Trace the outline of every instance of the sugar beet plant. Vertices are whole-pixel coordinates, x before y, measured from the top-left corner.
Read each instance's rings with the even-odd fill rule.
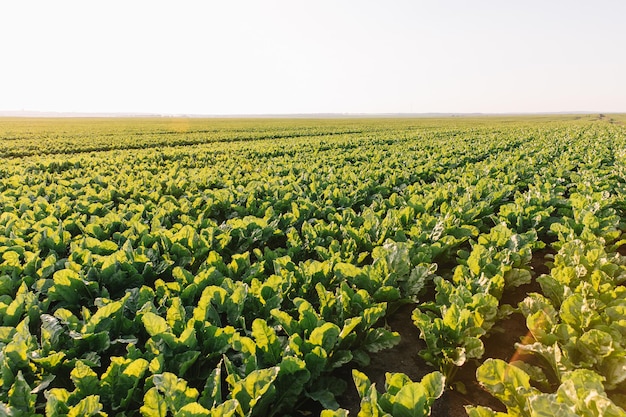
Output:
[[[505,386],[521,383],[514,400],[512,413],[556,398],[559,407],[578,410],[570,389],[594,389],[601,404],[619,399],[613,394],[623,386],[622,303],[623,263],[617,251],[622,243],[626,136],[621,125],[591,120],[500,121],[496,120],[338,120],[330,121],[112,120],[56,121],[1,119],[0,123],[0,414],[16,416],[280,416],[320,408],[327,416],[348,414],[340,393],[354,382],[361,399],[359,415],[428,415],[459,367],[471,360],[482,361],[489,334],[500,318],[518,311],[525,315],[535,341],[519,347],[546,359],[544,373],[530,367],[508,372],[500,362],[485,362],[478,376],[488,389],[493,378],[501,378]],[[399,373],[389,374],[382,394],[362,371],[373,353],[395,346],[400,336],[385,326],[386,316],[405,303],[417,304],[413,319],[425,344],[419,354],[436,369],[418,383]],[[557,253],[551,274],[539,278],[544,294],[531,294],[519,307],[502,305],[502,294],[534,279],[530,260],[547,242]],[[554,391],[539,395],[520,372],[529,372]],[[353,382],[338,377],[340,369],[353,369]],[[476,415],[491,415],[486,408],[469,410]]]

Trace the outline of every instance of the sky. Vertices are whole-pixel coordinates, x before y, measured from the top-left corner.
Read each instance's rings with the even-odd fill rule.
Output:
[[[225,115],[335,113],[497,113],[578,111],[626,113],[626,0],[517,1],[487,0],[400,1],[340,0],[232,0],[228,1],[60,0],[3,0],[0,4],[0,111],[104,112]]]

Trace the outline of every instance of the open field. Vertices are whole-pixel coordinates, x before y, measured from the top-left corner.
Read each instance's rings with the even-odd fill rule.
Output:
[[[626,241],[626,116],[609,114],[417,119],[0,119],[0,415],[93,416],[301,416],[321,413],[325,417],[352,415],[375,416],[466,415],[474,417],[517,415],[625,416],[626,392],[626,259],[622,246]]]

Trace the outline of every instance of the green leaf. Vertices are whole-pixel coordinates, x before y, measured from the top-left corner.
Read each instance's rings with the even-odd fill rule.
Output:
[[[501,401],[506,406],[510,413],[517,415],[523,415],[526,405],[526,400],[529,395],[538,393],[538,391],[530,386],[530,377],[522,370],[499,359],[493,359],[489,358],[477,369],[476,376],[478,381],[484,387],[495,397]]]
[[[385,375],[386,379],[385,386],[386,393],[394,397],[404,386],[413,382],[406,374],[402,373],[391,373],[387,372]]]
[[[315,390],[317,391],[307,392],[306,396],[318,402],[326,409],[334,410],[339,408],[339,405],[334,394],[327,390]]]
[[[184,346],[190,349],[194,349],[198,346],[198,341],[196,335],[196,331],[192,324],[188,322],[187,328],[186,326],[180,335],[180,337],[176,338],[176,344]]]
[[[553,305],[557,307],[561,305],[565,297],[565,285],[561,282],[557,280],[553,277],[549,275],[543,275],[536,279],[541,284],[542,293],[552,301]]]
[[[252,322],[252,335],[256,342],[257,346],[263,353],[263,359],[266,365],[271,366],[278,364],[281,358],[282,352],[282,348],[274,330],[268,326],[265,320],[258,318]]]
[[[94,395],[99,392],[100,385],[100,381],[97,374],[88,366],[81,361],[77,361],[75,366],[70,375],[72,381],[82,396]]]
[[[418,417],[430,415],[430,408],[428,404],[428,400],[426,391],[420,383],[413,382],[404,386],[395,396],[392,408],[392,413],[394,417]]]
[[[343,409],[340,408],[336,410],[330,410],[326,409],[321,412],[320,417],[348,417],[350,411]]]
[[[223,288],[212,285],[207,287],[204,289],[196,307],[193,313],[193,318],[197,321],[203,323],[210,317],[211,310],[218,308],[225,311],[225,303],[229,293]],[[211,324],[219,325],[219,323],[215,322]]]
[[[45,409],[45,413],[47,417],[56,417],[67,416],[69,409],[67,404],[70,396],[70,394],[67,390],[59,388],[53,388],[45,392],[46,402]]]
[[[382,411],[379,405],[379,394],[376,388],[375,384],[371,384],[363,397],[361,398],[359,416],[368,416],[377,417],[382,415]]]
[[[504,274],[505,283],[508,288],[514,288],[518,287],[522,285],[529,284],[533,278],[529,270],[523,269],[514,268]]]
[[[248,415],[251,411],[260,412],[254,408],[266,394],[275,395],[270,389],[278,375],[280,369],[278,366],[266,369],[256,370],[252,372],[243,379],[232,384],[231,391],[232,398],[238,401],[241,409],[242,415]]]
[[[86,397],[79,401],[77,405],[70,407],[67,417],[88,417],[90,416],[105,417],[107,414],[102,411],[103,406],[100,402],[100,397],[97,395],[91,395]]]
[[[334,268],[335,273],[341,280],[345,280],[349,282],[354,282],[359,275],[363,273],[362,269],[352,264],[348,263],[337,263]]]
[[[546,391],[551,391],[551,385],[546,375],[545,371],[542,367],[536,366],[526,362],[519,360],[510,362],[510,364],[515,366],[519,368],[528,374],[530,378],[534,383],[533,385],[537,386]]]
[[[560,379],[563,374],[569,370],[573,369],[573,365],[566,355],[564,355],[558,342],[551,346],[547,346],[539,342],[534,343],[525,345],[517,343],[515,346],[519,352],[530,352],[540,356],[550,367],[557,379]]]
[[[211,417],[231,417],[236,415],[238,409],[240,409],[239,403],[234,399],[230,399],[219,405],[215,407],[211,410]]]
[[[511,415],[507,413],[503,413],[494,411],[488,407],[480,406],[465,406],[468,417],[510,417]]]
[[[554,330],[557,322],[553,321],[557,318],[549,313],[551,311],[540,310],[528,316],[526,320],[527,326],[533,337],[538,341],[548,346],[554,344],[557,340]]]
[[[293,409],[293,405],[301,399],[306,386],[309,382],[311,378],[311,374],[307,368],[306,362],[301,359],[291,356],[283,357],[277,378],[273,385],[276,387],[277,396],[272,402],[271,410],[274,415],[279,415],[282,413],[288,412]]]
[[[405,296],[416,300],[419,295],[425,287],[428,280],[432,277],[435,269],[431,266],[417,265],[411,272],[407,280],[403,286]]]
[[[574,294],[564,300],[559,313],[561,320],[571,326],[580,333],[581,333],[588,329],[595,324],[601,323],[602,321],[595,308],[589,305],[589,301],[580,294]]]
[[[339,368],[352,361],[353,357],[353,353],[349,350],[334,350],[329,357],[331,366],[333,368]]]
[[[435,371],[437,372],[432,372],[424,376],[420,382],[420,383],[424,388],[428,399],[429,405],[433,403],[435,399],[437,399],[443,395],[445,388],[445,376],[441,372]]]
[[[169,410],[174,411],[181,409],[185,405],[196,401],[199,394],[195,388],[191,388],[187,386],[187,382],[173,373],[165,372],[166,373],[153,375],[152,380],[159,392],[162,393]]]
[[[580,415],[574,412],[569,404],[560,403],[555,399],[556,395],[543,394],[543,395],[529,396],[529,414],[533,417],[553,417],[551,416],[576,417]],[[599,417],[604,415],[597,415]]]
[[[292,318],[289,314],[281,310],[277,309],[272,309],[270,313],[273,318],[278,322],[286,333],[291,336],[295,333],[298,333],[299,329],[298,322]]]
[[[186,317],[185,309],[180,297],[174,297],[171,301],[171,305],[168,309],[166,315],[166,321],[169,326],[173,330],[175,334],[180,334],[184,328]]]
[[[304,331],[305,335],[308,334],[318,327],[321,321],[318,315],[312,305],[307,301],[301,298],[295,298],[293,301],[295,306],[298,308],[299,315],[299,319],[298,321],[300,330]]]
[[[245,302],[247,298],[248,290],[246,285],[240,282],[236,282],[232,292],[227,299],[225,304],[228,323],[235,325],[241,317],[241,314],[244,308]]]
[[[56,378],[56,375],[48,375],[43,378],[43,379],[39,381],[38,385],[29,392],[32,394],[38,394],[44,392],[49,386]]]
[[[158,389],[155,387],[153,387],[148,390],[144,396],[143,404],[140,409],[142,416],[147,417],[167,417],[167,405],[165,399],[160,395]]]
[[[586,332],[577,340],[576,345],[582,354],[586,356],[590,361],[594,362],[599,361],[615,352],[615,347],[611,335],[598,329],[592,329]]]
[[[52,350],[58,350],[59,346],[58,346],[64,332],[63,326],[61,325],[56,317],[46,314],[41,314],[41,343],[44,354],[46,354]]]
[[[455,329],[460,329],[463,324],[461,320],[461,316],[462,312],[457,304],[451,304],[447,309],[444,314],[442,318],[443,319],[443,323],[447,328],[457,330]]]
[[[28,344],[24,341],[17,338],[8,344],[4,348],[4,355],[8,360],[7,362],[12,369],[16,370],[20,368],[27,368],[29,359],[27,354],[29,350],[30,350]]]
[[[175,417],[201,417],[210,416],[211,412],[199,404],[197,403],[189,403],[176,412]]]
[[[396,274],[399,278],[409,274],[411,265],[409,253],[409,244],[405,242],[398,242],[388,241],[381,247],[374,248],[373,255],[374,259],[384,258],[386,262],[389,272]]]
[[[352,369],[352,375],[356,388],[357,392],[362,399],[365,395],[366,396],[372,384],[368,377],[363,373],[356,369]]]
[[[336,397],[344,393],[347,386],[347,383],[342,379],[328,375],[324,375],[314,380],[308,388],[306,396],[319,402],[324,407],[332,410],[339,408]]]
[[[187,370],[191,368],[195,364],[202,352],[194,350],[191,350],[177,354],[172,358],[171,363],[172,369],[176,370],[177,375],[182,377],[186,375]]]
[[[361,313],[362,321],[362,328],[367,329],[375,325],[378,320],[385,316],[386,312],[386,303],[380,303],[378,304],[367,308]]]
[[[483,357],[484,351],[484,345],[481,339],[476,337],[468,337],[463,340],[463,347],[465,350],[465,354],[467,358],[474,358],[479,359]]]
[[[14,295],[14,291],[17,287],[19,281],[13,280],[10,276],[6,275],[0,275],[0,295],[7,295],[12,296]]]
[[[376,302],[391,302],[399,300],[401,298],[401,294],[399,289],[395,287],[391,286],[383,286],[376,290],[372,297]]]
[[[626,357],[621,355],[616,355],[604,359],[598,369],[606,379],[604,385],[607,390],[616,390],[626,379]]]
[[[9,399],[8,404],[14,411],[17,416],[17,412],[25,416],[34,414],[34,411],[36,399],[36,395],[31,393],[31,388],[23,376],[22,372],[18,371],[15,381],[8,392]]]
[[[147,312],[143,314],[141,319],[144,325],[146,330],[150,336],[155,336],[163,333],[170,332],[170,328],[166,320],[158,315],[151,312]]]
[[[200,400],[200,403],[208,408],[211,408],[215,405],[220,403],[222,399],[222,393],[221,386],[222,376],[221,378],[222,370],[222,366],[223,360],[221,360],[216,367],[211,373],[205,384]]]
[[[472,248],[472,252],[467,260],[467,265],[474,276],[479,276],[484,265],[490,262],[490,257],[488,249],[482,245],[477,244]]]
[[[49,289],[49,294],[53,299],[66,301],[68,305],[75,305],[79,304],[81,293],[85,287],[77,272],[69,269],[63,269],[54,273],[53,277],[54,285]]]
[[[338,340],[341,331],[339,327],[333,323],[327,322],[320,326],[315,328],[311,333],[308,340],[311,344],[315,345],[320,346],[327,352],[331,352]]]
[[[377,328],[368,330],[363,346],[366,350],[373,353],[378,352],[382,350],[390,348],[396,345],[400,342],[400,336],[398,332],[394,332],[387,330],[383,328]]]
[[[148,361],[142,358],[138,358],[134,360],[118,357],[112,357],[111,362],[105,373],[101,376],[100,390],[100,394],[104,402],[111,404],[113,409],[123,408],[132,401],[137,392],[137,388],[149,366]],[[140,397],[135,399],[140,401]]]
[[[362,317],[352,317],[345,320],[343,326],[339,335],[339,343],[343,342],[349,335],[353,333],[356,328],[362,321]]]
[[[614,417],[626,415],[625,411],[613,403],[607,396],[604,389],[603,382],[604,378],[593,371],[584,369],[578,369],[564,375],[562,383],[555,396],[549,396],[554,402],[570,405],[570,409],[577,415],[592,416],[609,416]]]

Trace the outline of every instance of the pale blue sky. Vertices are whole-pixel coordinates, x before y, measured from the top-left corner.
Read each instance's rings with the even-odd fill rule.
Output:
[[[0,110],[225,114],[452,112],[529,112],[584,111],[626,112],[626,0],[565,1],[341,1],[337,0],[225,1],[28,1],[1,1],[0,6]]]

